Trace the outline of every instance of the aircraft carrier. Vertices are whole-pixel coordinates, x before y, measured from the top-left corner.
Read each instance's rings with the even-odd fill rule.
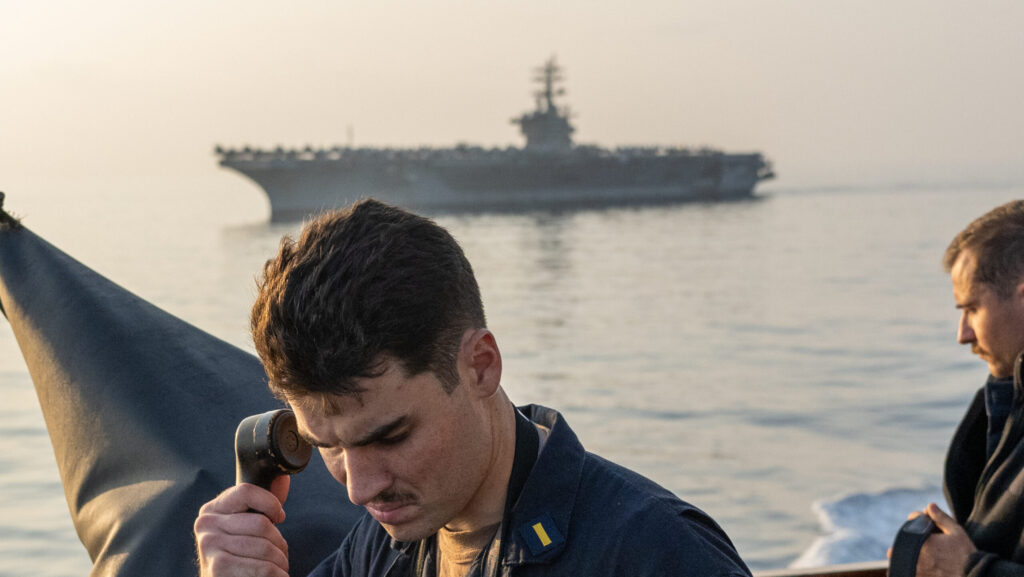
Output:
[[[346,147],[289,149],[215,148],[221,166],[232,169],[254,181],[268,195],[273,221],[293,220],[321,210],[345,205],[361,198],[371,197],[412,210],[441,211],[533,210],[538,209],[727,200],[751,197],[758,182],[774,176],[770,163],[759,153],[727,153],[709,148],[649,147],[608,148],[573,144],[569,110],[555,102],[562,94],[563,73],[553,57],[536,71],[536,109],[513,119],[526,139],[525,147],[491,148],[462,145],[446,148],[366,148]]]

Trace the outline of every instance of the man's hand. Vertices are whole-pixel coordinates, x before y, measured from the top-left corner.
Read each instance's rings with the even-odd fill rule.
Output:
[[[977,550],[962,527],[934,503],[930,503],[924,511],[932,520],[940,531],[929,537],[925,542],[919,554],[917,565],[917,577],[961,577],[970,554]],[[912,518],[921,513],[911,514]]]
[[[229,488],[201,508],[194,525],[200,573],[201,577],[288,577],[288,545],[275,525],[285,519],[283,507],[290,484],[290,476],[283,475],[274,481],[269,492],[255,485],[243,484]]]

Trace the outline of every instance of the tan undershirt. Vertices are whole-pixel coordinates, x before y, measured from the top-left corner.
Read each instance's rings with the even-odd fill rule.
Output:
[[[437,532],[438,562],[437,577],[464,577],[482,550],[490,544],[501,523],[498,523],[474,530],[462,531],[453,531],[443,528]]]
[[[437,549],[438,553],[437,572],[437,577],[463,577],[468,574],[470,568],[483,549],[491,543],[501,523],[499,522],[481,528],[464,531],[452,531],[442,527],[437,534]],[[540,449],[548,438],[549,429],[536,424],[540,439]]]

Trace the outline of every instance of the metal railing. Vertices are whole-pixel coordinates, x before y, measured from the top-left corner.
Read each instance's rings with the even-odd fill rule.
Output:
[[[876,561],[870,562],[836,565],[812,568],[794,569],[784,569],[754,572],[754,577],[886,577],[888,568],[888,561]]]

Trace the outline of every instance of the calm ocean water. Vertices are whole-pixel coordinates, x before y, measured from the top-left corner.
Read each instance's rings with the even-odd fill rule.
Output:
[[[505,356],[505,388],[516,403],[541,403],[561,410],[589,449],[644,473],[710,513],[722,524],[753,569],[879,559],[906,512],[937,498],[944,448],[974,389],[983,383],[986,367],[955,341],[957,315],[940,257],[950,238],[971,219],[1005,200],[1024,196],[1024,186],[978,190],[970,188],[770,192],[753,202],[516,215],[438,216],[465,247],[480,279],[489,321]],[[40,235],[128,289],[217,336],[251,351],[246,331],[255,275],[283,234],[297,232],[298,225],[265,225],[266,207],[256,190],[223,197],[200,179],[185,190],[145,179],[98,186],[69,182],[8,192],[7,206]],[[11,331],[0,322],[0,575],[75,576],[88,574],[90,563],[71,525],[38,402]]]

